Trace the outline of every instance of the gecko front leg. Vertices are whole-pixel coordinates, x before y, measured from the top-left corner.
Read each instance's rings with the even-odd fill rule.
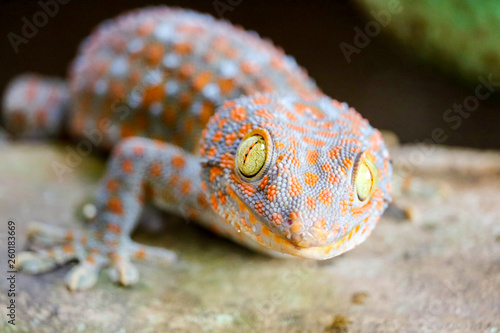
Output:
[[[199,179],[200,169],[199,159],[176,146],[159,141],[142,138],[130,138],[125,140],[114,149],[113,154],[99,188],[96,197],[97,214],[87,232],[65,232],[51,226],[35,225],[31,233],[46,240],[63,243],[37,252],[21,252],[17,259],[18,268],[30,273],[41,273],[72,260],[80,261],[68,274],[66,281],[69,290],[81,290],[90,288],[96,283],[99,270],[108,266],[110,276],[115,282],[125,285],[132,285],[138,281],[140,275],[130,260],[135,259],[168,262],[175,261],[176,257],[174,253],[165,249],[147,247],[133,242],[130,238],[145,202],[149,201],[162,204],[163,208],[188,216],[195,213],[204,200]]]

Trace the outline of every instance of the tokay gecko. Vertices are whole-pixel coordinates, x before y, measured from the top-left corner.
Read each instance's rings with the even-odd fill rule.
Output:
[[[13,137],[56,137],[64,134],[78,140],[98,131],[103,139],[97,147],[112,153],[95,198],[96,213],[86,231],[64,231],[49,225],[33,225],[31,233],[43,235],[54,246],[34,252],[21,252],[17,258],[18,268],[30,273],[45,272],[71,260],[79,261],[67,275],[66,283],[70,290],[88,289],[96,283],[99,271],[106,266],[113,281],[130,286],[138,281],[139,273],[132,260],[151,260],[161,264],[175,261],[177,255],[166,249],[134,243],[130,236],[146,203],[151,203],[164,210],[187,217],[214,232],[257,251],[277,256],[295,256],[320,260],[336,256],[355,247],[367,238],[390,201],[390,179],[392,171],[388,153],[379,131],[373,128],[354,109],[323,94],[314,82],[293,58],[256,34],[192,11],[162,7],[151,7],[130,12],[103,23],[81,44],[76,58],[71,65],[67,81],[28,74],[15,78],[8,87],[3,100],[3,123]]]

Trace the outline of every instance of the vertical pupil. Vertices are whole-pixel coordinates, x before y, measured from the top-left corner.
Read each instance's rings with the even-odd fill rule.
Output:
[[[254,135],[246,139],[241,143],[237,153],[237,163],[239,171],[246,177],[250,177],[254,176],[261,170],[265,163],[267,154],[266,149],[266,144],[265,140],[262,136],[258,135]]]

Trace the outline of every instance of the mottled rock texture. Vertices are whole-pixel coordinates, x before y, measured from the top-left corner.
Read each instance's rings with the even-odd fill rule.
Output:
[[[324,332],[500,332],[500,153],[430,146],[404,146],[393,150],[397,184],[402,184],[392,214],[385,215],[369,239],[363,244],[342,256],[322,262],[270,259],[251,252],[181,219],[161,214],[162,226],[141,227],[133,236],[138,241],[175,250],[182,261],[168,268],[140,264],[142,281],[132,289],[115,287],[103,273],[96,287],[87,292],[71,293],[65,289],[63,278],[69,267],[38,276],[17,274],[17,315],[15,327],[6,324],[6,255],[1,255],[0,302],[2,310],[0,332]],[[14,219],[17,225],[18,252],[25,246],[27,224],[34,220],[65,227],[84,228],[84,223],[78,217],[83,203],[89,201],[103,168],[103,157],[87,157],[60,181],[51,166],[55,162],[65,163],[66,146],[50,144],[4,144],[0,148],[0,209],[2,222],[0,252],[4,254],[7,219]]]

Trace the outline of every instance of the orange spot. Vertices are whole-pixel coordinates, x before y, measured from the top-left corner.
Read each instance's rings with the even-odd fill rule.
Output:
[[[203,208],[207,208],[208,207],[208,203],[204,194],[203,193],[199,193],[198,196],[197,201],[199,205]],[[203,186],[202,187],[203,189]]]
[[[349,169],[350,168],[353,166],[353,160],[350,158],[345,158],[343,161],[343,163],[346,167],[347,168]]]
[[[298,180],[295,176],[292,176],[291,178],[291,182],[289,192],[290,196],[293,197],[297,196],[301,194],[303,189]]]
[[[309,132],[309,129],[305,127],[296,125],[291,123],[288,123],[287,126],[291,129],[300,133],[305,133]]]
[[[248,75],[253,75],[259,72],[259,67],[255,64],[248,62],[242,62],[240,67],[242,72]]]
[[[271,99],[267,97],[263,96],[257,96],[259,97],[255,97],[252,102],[254,103],[252,104],[269,104],[271,103]]]
[[[332,230],[333,234],[336,234],[334,235],[338,234],[338,233],[340,229],[340,225],[338,223],[334,223],[332,227]]]
[[[262,237],[259,235],[256,236],[256,237],[258,241],[258,242],[263,243]]]
[[[147,59],[150,66],[154,66],[158,65],[162,61],[164,50],[164,48],[162,44],[158,43],[154,43],[154,44],[149,45],[147,49]]]
[[[108,191],[113,192],[117,190],[119,186],[119,182],[116,180],[110,180],[107,184],[106,186],[108,190]]]
[[[325,146],[326,142],[321,140],[313,139],[309,137],[303,137],[304,142],[319,147]]]
[[[136,251],[135,256],[136,259],[140,260],[144,260],[146,256],[146,253],[145,249],[141,248],[140,249]]]
[[[280,111],[286,115],[286,116],[290,121],[297,122],[298,118],[297,115],[285,109],[277,109]]]
[[[296,155],[292,155],[290,158],[290,162],[297,167],[300,167],[301,164],[300,161]]]
[[[277,225],[281,225],[282,221],[282,215],[278,213],[273,213],[272,216],[272,221]]]
[[[246,119],[246,115],[247,116],[245,108],[240,106],[236,106],[231,110],[230,115],[231,119],[236,122],[240,122]]]
[[[114,213],[118,215],[122,215],[123,213],[123,209],[121,201],[117,198],[112,198],[108,201],[107,205],[108,209]]]
[[[328,189],[323,189],[319,194],[318,201],[323,204],[327,206],[331,204],[333,200],[333,196],[330,190]]]
[[[337,159],[340,154],[340,152],[342,148],[341,146],[337,146],[333,148],[329,151],[329,158],[332,159]]]
[[[267,190],[267,199],[272,202],[273,201],[276,199],[278,193],[276,185],[273,184],[269,186]]]
[[[327,172],[331,172],[333,169],[332,165],[329,163],[327,162],[323,164],[321,168],[322,168],[323,171]]]
[[[152,21],[149,21],[144,23],[138,28],[137,33],[137,34],[141,36],[145,36],[151,34],[153,31],[155,26]]]
[[[226,204],[227,200],[226,196],[225,195],[222,191],[218,191],[218,194],[219,200],[222,205]]]
[[[216,181],[215,180],[218,176],[223,174],[222,169],[214,166],[210,170],[210,181],[212,182]]]
[[[349,227],[349,225],[350,224],[346,223],[343,228],[342,230],[342,234],[346,235],[344,234],[346,234]]]
[[[308,208],[312,210],[313,209],[315,208],[316,204],[316,200],[314,198],[310,197],[306,197],[306,204]]]
[[[161,101],[164,97],[165,92],[164,91],[164,87],[160,85],[155,85],[157,86],[152,86],[144,88],[143,101],[143,105],[147,107],[156,102],[157,102]]]
[[[331,131],[318,131],[317,134],[321,136],[331,138],[336,137],[339,135],[335,132]]]
[[[301,103],[296,103],[295,106],[295,110],[298,114],[302,115],[307,112],[310,113],[311,113],[315,116],[320,119],[324,118],[325,116],[318,108],[311,106],[306,105]]]
[[[186,162],[185,161],[184,157],[183,157],[179,155],[173,157],[171,163],[174,168],[182,168],[184,167]]]
[[[267,237],[268,236],[269,236],[271,232],[270,231],[267,227],[262,226],[262,234]]]
[[[371,208],[371,204],[369,202],[361,207],[353,208],[352,207],[351,212],[353,216],[353,217],[357,218],[362,215],[366,213]]]
[[[233,91],[234,87],[234,83],[233,79],[222,79],[220,80],[219,81],[219,87],[222,94],[229,94]]]
[[[191,181],[189,180],[187,180],[183,182],[181,189],[181,193],[185,195],[189,194],[191,190]]]
[[[347,214],[348,204],[347,200],[343,200],[340,202],[340,206],[341,214],[342,216],[346,216]]]
[[[85,260],[87,262],[91,264],[95,264],[96,262],[94,257],[92,256],[87,256]]]
[[[114,234],[121,234],[122,230],[120,225],[113,223],[109,223],[107,226],[107,231],[108,231]]]
[[[209,150],[207,154],[207,156],[211,158],[215,157],[215,156],[217,152],[217,148],[214,146],[212,146]]]
[[[239,186],[240,189],[244,194],[248,196],[252,196],[254,194],[255,190],[255,189],[252,185],[244,183],[239,184]]]
[[[221,160],[220,165],[223,169],[224,168],[232,170],[234,167],[235,163],[234,158],[232,154],[228,152],[225,153],[221,155]]]
[[[203,71],[205,72],[202,72],[195,77],[193,82],[193,86],[196,90],[200,91],[209,83],[212,76],[211,72],[207,71]]]
[[[122,169],[125,173],[129,173],[128,174],[133,172],[133,164],[131,160],[127,159],[125,159],[122,163]]]
[[[262,189],[262,190],[267,186],[269,177],[268,175],[265,175],[262,179],[259,185],[260,189]]]
[[[319,153],[315,150],[308,150],[306,157],[306,161],[311,165],[315,165],[319,156]]]
[[[156,177],[160,176],[162,171],[162,167],[161,163],[157,162],[159,163],[154,163],[152,167],[151,168],[151,175]]]
[[[273,120],[274,118],[274,117],[268,110],[264,109],[259,109],[255,111],[255,115],[269,120]]]
[[[341,181],[339,179],[335,174],[331,173],[328,175],[328,179],[329,183],[333,184],[337,184]]]
[[[264,206],[262,202],[258,202],[255,204],[255,208],[258,213],[262,215],[264,212]]]
[[[216,142],[219,142],[223,135],[223,132],[221,131],[217,131],[213,137],[212,140]]]
[[[304,179],[306,183],[307,184],[314,187],[314,185],[315,187],[317,182],[319,178],[318,174],[307,172],[304,174],[305,178],[306,179]]]
[[[193,49],[191,45],[188,43],[178,43],[174,45],[174,51],[179,54],[182,55],[187,55],[191,53]]]
[[[193,64],[188,63],[181,65],[181,66],[179,70],[179,78],[182,79],[186,79],[192,76],[194,72],[195,69]]]
[[[210,201],[213,208],[213,209],[217,211],[218,209],[218,204],[217,199],[215,195],[216,194],[212,194],[211,196],[211,200]]]
[[[240,137],[244,137],[252,128],[253,125],[249,123],[247,124],[245,124],[240,127],[239,134]]]
[[[225,143],[227,146],[232,145],[232,143],[236,140],[238,136],[237,134],[233,132],[234,133],[230,133],[226,135],[225,140],[226,138]]]
[[[275,143],[275,147],[279,149],[281,149],[285,148],[285,146],[282,142],[276,141]]]

